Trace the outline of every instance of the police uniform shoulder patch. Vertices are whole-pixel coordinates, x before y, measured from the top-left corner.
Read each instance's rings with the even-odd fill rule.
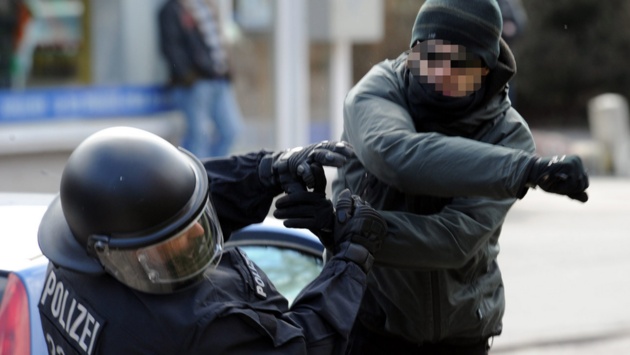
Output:
[[[263,299],[267,299],[268,293],[266,279],[262,277],[256,266],[247,256],[240,248],[237,248],[239,254],[243,260],[245,264],[250,277],[250,282],[248,282],[254,290],[257,298]]]
[[[105,319],[95,312],[89,304],[80,299],[71,287],[58,278],[54,268],[49,269],[39,303],[39,309],[45,338],[48,346],[49,354],[93,354],[105,324]]]

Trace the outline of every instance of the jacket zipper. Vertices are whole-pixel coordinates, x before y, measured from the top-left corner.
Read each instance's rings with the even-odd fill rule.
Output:
[[[433,303],[432,301],[433,307],[434,331],[434,342],[438,342],[441,337],[441,316],[439,296],[439,285],[438,276],[436,271],[432,271],[430,275],[431,275],[431,280]]]

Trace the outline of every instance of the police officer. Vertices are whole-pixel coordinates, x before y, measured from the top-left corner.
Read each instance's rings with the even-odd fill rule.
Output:
[[[43,329],[51,354],[325,354],[342,353],[361,300],[372,261],[386,230],[385,222],[376,212],[347,190],[341,197],[335,211],[323,192],[325,178],[322,165],[341,166],[353,152],[347,144],[322,142],[304,148],[275,153],[264,151],[237,156],[200,161],[191,154],[150,133],[133,128],[115,127],[97,132],[80,144],[71,155],[63,172],[59,194],[50,205],[42,220],[38,236],[40,247],[50,261],[39,305]],[[228,237],[233,230],[264,220],[275,196],[284,190],[292,189],[288,203],[294,211],[286,214],[300,220],[317,217],[328,219],[333,230],[326,244],[335,253],[317,278],[305,288],[290,307],[263,272],[237,248],[223,251],[223,236]]]

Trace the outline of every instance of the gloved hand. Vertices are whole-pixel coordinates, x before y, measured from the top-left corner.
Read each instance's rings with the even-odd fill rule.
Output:
[[[340,195],[337,204],[336,213],[332,208],[332,204],[322,193],[306,192],[300,192],[289,194],[277,200],[274,216],[281,219],[285,219],[285,226],[295,228],[308,228],[319,237],[326,249],[334,255],[338,255],[359,265],[366,273],[370,270],[374,260],[373,256],[380,248],[387,231],[386,221],[371,206],[346,189]]]
[[[315,181],[312,193],[305,190],[295,191],[278,199],[275,204],[276,208],[273,213],[274,217],[286,220],[282,223],[287,227],[292,228],[303,228],[308,229],[322,240],[328,240],[332,238],[332,232],[335,222],[335,213],[332,202],[325,196],[326,179],[323,167],[317,164],[312,164],[311,167]]]
[[[323,166],[341,167],[354,153],[350,145],[345,142],[332,142],[325,141],[318,143],[303,147],[299,147],[276,153],[269,154],[262,159],[259,165],[259,177],[262,184],[271,187],[279,187],[288,193],[292,193],[296,191],[303,191],[307,188],[313,188],[315,183],[315,177],[311,167],[313,164]]]
[[[332,244],[333,251],[346,241],[362,245],[369,253],[374,254],[379,250],[387,232],[387,224],[383,217],[373,208],[366,202],[356,195],[352,195],[349,189],[345,189],[340,194],[336,205],[335,220],[335,224],[333,234],[333,239],[327,242],[327,244]]]
[[[585,191],[589,185],[588,176],[583,167],[581,159],[575,155],[536,158],[533,162],[527,180],[527,187],[533,187],[538,186],[545,191],[562,195],[566,195],[571,198],[584,202],[588,201],[588,196]]]

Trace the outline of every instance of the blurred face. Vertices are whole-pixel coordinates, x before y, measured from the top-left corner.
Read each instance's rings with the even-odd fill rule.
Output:
[[[480,88],[484,77],[489,73],[489,69],[485,66],[481,58],[471,53],[467,52],[466,48],[460,45],[452,44],[447,41],[434,39],[418,43],[413,48],[408,58],[407,65],[413,75],[423,84],[431,84],[435,91],[447,97],[464,97],[472,94]]]

